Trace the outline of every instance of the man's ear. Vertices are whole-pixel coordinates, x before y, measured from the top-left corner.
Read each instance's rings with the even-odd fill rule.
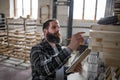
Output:
[[[46,29],[44,29],[43,32],[46,33]]]
[[[44,34],[45,34],[49,31],[46,29],[43,30]]]

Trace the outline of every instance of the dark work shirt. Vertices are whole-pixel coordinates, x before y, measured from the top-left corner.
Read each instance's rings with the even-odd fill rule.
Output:
[[[69,48],[65,47],[67,48],[62,49],[60,45],[58,44],[56,44],[56,47],[59,52],[59,53],[56,54],[54,50],[44,38],[40,43],[32,47],[30,55],[30,59],[32,70],[32,80],[54,80],[56,71],[59,69],[67,62],[70,57],[71,52]]]

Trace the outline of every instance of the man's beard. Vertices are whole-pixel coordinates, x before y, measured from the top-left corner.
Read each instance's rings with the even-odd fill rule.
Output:
[[[53,33],[48,32],[46,37],[49,42],[56,43],[60,43],[61,39],[60,37],[60,33],[59,32]]]

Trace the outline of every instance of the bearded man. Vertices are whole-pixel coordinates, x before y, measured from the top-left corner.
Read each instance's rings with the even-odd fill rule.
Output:
[[[67,62],[71,55],[72,51],[76,50],[78,48],[79,44],[79,43],[84,41],[83,37],[80,35],[84,33],[83,32],[79,32],[75,34],[71,37],[71,40],[69,45],[62,49],[61,47],[63,47],[59,44],[61,41],[60,28],[60,26],[58,20],[54,19],[49,19],[51,20],[47,20],[43,25],[43,31],[44,37],[39,44],[36,45],[32,47],[30,55],[30,59],[32,70],[32,80],[55,80],[56,75],[55,74],[57,70],[58,70]],[[81,63],[78,65],[77,65],[74,71],[76,72],[80,72],[81,70]]]

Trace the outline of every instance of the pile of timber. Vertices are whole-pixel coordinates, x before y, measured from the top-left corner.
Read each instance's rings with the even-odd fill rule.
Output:
[[[94,51],[101,52],[103,57],[103,60],[106,65],[113,66],[120,66],[120,26],[116,25],[93,25],[91,28],[89,42],[89,46],[93,52]]]
[[[40,41],[41,37],[40,33],[37,32],[36,27],[37,27],[36,24],[36,20],[28,19],[7,19],[7,25],[8,29],[4,35],[4,33],[0,34],[0,43],[3,43],[1,44],[0,45],[0,53],[1,55],[15,58],[21,59],[25,61],[29,60],[30,52],[30,51],[32,47],[33,46]],[[7,45],[5,42],[7,38]]]

